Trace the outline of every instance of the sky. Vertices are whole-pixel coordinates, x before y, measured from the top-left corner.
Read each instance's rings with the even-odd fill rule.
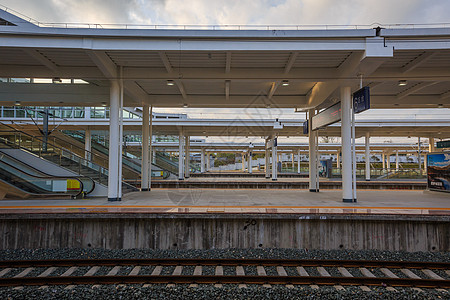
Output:
[[[0,4],[40,22],[49,23],[129,24],[140,25],[356,25],[423,24],[450,23],[450,0],[253,0],[249,1],[235,0],[113,0],[0,0]],[[243,118],[304,118],[304,114],[295,113],[291,110],[278,110],[274,113],[262,110],[247,110],[244,114],[240,110],[224,109],[220,111],[208,109],[166,109],[165,112],[187,112],[190,117],[215,118],[232,118],[238,114]],[[396,111],[395,118],[449,118],[450,109],[420,110],[410,110]],[[392,118],[390,112],[385,110],[372,110],[357,117],[360,118]]]
[[[158,24],[175,24],[190,25],[195,24],[234,25],[238,24],[253,25],[308,25],[312,24],[329,25],[370,25],[376,23],[384,24],[429,23],[449,22],[450,0],[316,0],[253,0],[249,1],[235,0],[190,0],[186,1],[174,0],[29,0],[0,0],[0,4],[41,22],[95,23]]]

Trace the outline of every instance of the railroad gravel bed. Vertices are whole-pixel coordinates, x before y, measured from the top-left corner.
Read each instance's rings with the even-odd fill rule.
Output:
[[[378,288],[371,288],[370,292],[363,291],[358,287],[345,287],[345,290],[338,291],[332,287],[323,287],[319,289],[313,289],[308,286],[300,286],[292,288],[287,288],[283,286],[274,285],[270,288],[263,287],[259,285],[249,285],[245,288],[240,288],[235,285],[225,285],[221,288],[210,286],[201,285],[196,288],[191,288],[187,285],[178,285],[174,287],[168,287],[164,285],[154,285],[144,288],[140,285],[130,285],[122,286],[109,285],[96,288],[89,286],[78,286],[71,290],[67,290],[63,287],[59,286],[51,286],[46,289],[38,289],[31,287],[26,287],[21,290],[16,290],[9,288],[0,288],[0,299],[105,299],[109,300],[114,299],[181,299],[185,300],[194,299],[282,299],[450,299],[449,293],[444,293],[425,289],[421,292],[406,288],[397,288],[397,291],[391,292],[382,287]]]
[[[47,259],[84,259],[107,258],[253,258],[288,259],[343,259],[362,260],[423,261],[450,262],[450,252],[413,252],[391,251],[369,250],[317,250],[295,249],[276,249],[262,248],[260,249],[223,249],[201,250],[163,250],[141,249],[122,249],[118,250],[104,249],[30,249],[0,250],[0,260]]]
[[[39,289],[35,287],[25,287],[21,290],[9,288],[0,288],[0,299],[157,299],[273,299],[393,299],[450,299],[450,292],[445,293],[430,289],[425,289],[421,292],[410,288],[396,288],[396,292],[392,292],[383,287],[370,287],[371,291],[366,292],[355,286],[346,286],[344,290],[338,292],[333,286],[321,287],[316,290],[307,285],[296,285],[293,289],[282,285],[274,285],[270,288],[259,285],[249,285],[245,288],[240,288],[236,285],[230,284],[224,284],[221,288],[202,284],[195,288],[191,288],[187,285],[177,285],[173,288],[163,284],[155,284],[145,288],[140,285],[128,285],[122,286],[110,285],[93,288],[87,285],[76,287],[72,290],[66,290],[64,286],[52,286],[46,289]],[[16,250],[0,250],[0,260],[55,259],[76,259],[83,258],[87,259],[106,258],[242,258],[317,259],[334,259],[387,260],[400,261],[404,260],[450,262],[450,252],[417,252],[413,253],[371,250],[367,251],[359,251],[337,250],[330,251],[295,249],[225,249],[203,250],[144,250],[138,249],[116,250],[94,249],[20,249]],[[146,275],[151,274],[155,266],[142,266],[139,275]],[[236,267],[223,266],[224,275],[236,275]],[[176,267],[170,266],[164,266],[160,275],[171,275]],[[202,267],[202,273],[213,275],[215,271],[215,266]],[[134,266],[122,266],[118,274],[129,274]],[[246,274],[257,275],[256,267],[244,266]],[[311,276],[318,276],[317,267],[304,267]],[[79,267],[73,275],[84,275],[90,267]],[[284,267],[288,275],[299,275],[295,267]],[[337,268],[327,268],[327,271],[333,276],[341,276]],[[276,267],[265,267],[267,275],[276,275]],[[358,268],[346,268],[355,276],[363,276]],[[61,275],[68,267],[56,269],[50,276]],[[183,267],[183,274],[192,274],[195,267]],[[112,268],[108,267],[101,267],[96,275],[107,273]],[[442,270],[432,270],[437,274],[446,279],[450,277]],[[400,277],[406,277],[399,269],[389,269]],[[24,269],[8,273],[5,277],[10,277],[16,275]],[[380,270],[368,269],[377,276]],[[38,268],[32,272],[39,273],[45,269]]]

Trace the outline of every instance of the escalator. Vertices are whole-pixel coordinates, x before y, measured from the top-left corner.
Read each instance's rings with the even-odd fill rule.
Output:
[[[74,198],[81,197],[93,191],[95,186],[95,182],[86,177],[78,176],[52,176],[37,170],[2,153],[0,155],[0,199],[7,198],[20,198],[24,199],[35,198]]]
[[[122,162],[125,170],[126,169],[132,170],[141,175],[141,166],[140,159],[129,153],[124,153],[122,156]],[[157,159],[153,166],[161,169],[162,179],[167,179],[170,175],[170,173],[174,174],[178,174],[178,167],[174,170],[172,166],[167,167],[167,164],[159,164]],[[97,151],[96,154],[101,155],[107,156],[109,153],[108,145],[106,143],[106,146],[93,140],[92,139],[91,144],[92,151]],[[72,131],[64,130],[66,131],[59,132],[76,140],[81,143],[84,143],[85,137],[84,132],[80,131]],[[154,174],[152,177],[156,177]]]
[[[72,152],[68,149],[54,144],[48,141],[46,147],[47,151],[43,151],[43,140],[39,137],[34,136],[16,129],[5,124],[2,124],[10,129],[9,135],[5,135],[0,138],[0,143],[7,147],[25,150],[30,152],[55,164],[82,176],[88,177],[105,186],[108,184],[108,169],[99,164],[98,163],[99,159],[96,155],[95,159],[88,159],[76,153]],[[130,184],[126,182],[122,181],[122,191],[125,193],[137,190],[136,186]],[[133,183],[138,184],[138,179],[137,177]],[[94,158],[93,154],[89,153],[90,157]],[[66,142],[66,146],[72,146]]]

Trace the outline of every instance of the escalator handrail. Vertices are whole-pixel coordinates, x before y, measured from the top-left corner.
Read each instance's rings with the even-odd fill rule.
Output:
[[[122,154],[122,160],[126,160],[126,161],[139,167],[140,168],[141,166],[137,163],[126,156],[127,155]],[[101,144],[96,142],[97,141],[91,141],[91,143],[94,142],[93,144],[102,148],[109,152],[109,149]],[[68,134],[60,130],[58,130],[59,132],[63,134],[71,137],[76,139],[77,138],[70,134]],[[91,151],[87,151],[89,152],[104,159],[101,155],[94,153]],[[76,131],[80,138],[85,136],[77,131]],[[100,152],[104,155],[106,155],[108,154],[101,151],[99,149],[95,149]],[[53,137],[55,138],[62,141],[63,140],[57,137]],[[82,148],[75,145],[74,146],[76,147],[83,150]],[[130,168],[134,171],[137,171],[132,168]]]
[[[77,177],[63,176],[36,176],[28,173],[10,164],[0,160],[0,165],[3,164],[7,165],[7,166],[27,175],[33,178],[42,179],[42,180],[61,179],[66,179],[76,180],[80,183],[80,187],[79,192],[73,197],[76,197],[83,193],[84,185],[82,181],[78,178]],[[67,195],[63,193],[49,193],[47,194],[42,194],[45,195]],[[8,172],[9,173],[8,171],[3,170],[4,172]],[[30,192],[24,191],[28,193]]]
[[[2,155],[6,156],[12,160],[17,161],[18,163],[26,165],[26,166],[34,171],[43,175],[42,178],[67,178],[71,179],[75,178],[79,181],[83,180],[84,179],[88,179],[92,183],[92,187],[89,191],[85,191],[86,195],[91,193],[95,188],[95,181],[91,178],[87,176],[82,175],[78,176],[68,176],[52,175],[37,169],[30,165],[23,162],[24,161],[19,161],[13,157],[4,152],[0,151],[0,156]],[[23,170],[19,169],[21,171],[26,174],[30,176],[35,176],[37,175],[30,174],[27,172]],[[17,169],[16,167],[0,159],[1,162],[5,163],[14,168]],[[84,183],[83,185],[83,190],[84,188]]]
[[[98,166],[101,170],[102,169],[106,170],[106,168],[99,165],[98,164],[91,161],[87,160],[79,155],[70,151],[69,149],[55,145],[47,141],[47,144],[52,146],[54,148],[58,149],[63,150],[73,155],[78,157],[79,159],[91,164],[94,165]],[[1,122],[0,123],[1,125],[5,125],[8,127],[12,128],[14,131],[15,132],[23,134],[28,136],[42,143],[45,143],[40,138],[27,133],[10,126]],[[21,149],[29,150],[27,148],[20,146]],[[11,143],[9,140],[5,139],[7,142]],[[18,146],[16,145],[18,144],[14,143],[15,146]]]

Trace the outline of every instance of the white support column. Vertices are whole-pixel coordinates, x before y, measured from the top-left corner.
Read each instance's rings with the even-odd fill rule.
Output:
[[[316,135],[315,131],[312,131],[312,118],[313,118],[315,114],[315,110],[311,108],[308,112],[308,117],[309,125],[308,123],[309,133],[309,191],[312,192],[319,192],[319,189],[317,179],[317,171],[318,173],[317,166],[316,139]]]
[[[418,162],[419,174],[422,175],[422,168],[421,151],[421,144],[420,137],[418,137],[418,154],[417,159],[418,157]]]
[[[295,165],[295,155],[293,150],[292,152],[291,156],[292,155],[291,159],[292,163],[292,169],[294,173]]]
[[[386,157],[387,173],[389,174],[391,170],[390,166],[391,160],[390,162],[391,153],[389,152],[387,152]]]
[[[268,139],[266,139],[265,142],[265,177],[266,179],[270,178],[270,153],[268,147]]]
[[[365,179],[366,181],[370,181],[371,178],[370,173],[370,134],[371,133],[367,132],[365,138]]]
[[[108,181],[108,201],[121,201],[121,158],[121,147],[120,140],[121,142],[120,134],[121,136],[120,127],[120,88],[119,81],[112,79],[110,89],[110,115],[109,138],[109,158]]]
[[[240,154],[243,156],[241,156],[242,158],[241,157],[242,164],[242,172],[245,172],[246,168],[246,166],[245,153]]]
[[[154,160],[154,156],[152,156],[152,154],[154,155],[154,151],[152,151],[153,131],[153,126],[152,128],[153,123],[152,118],[153,120],[153,106],[150,106],[149,119],[149,147],[148,145],[149,151],[148,149],[149,155],[149,163],[147,164],[148,170],[148,190],[151,190],[152,170],[152,163],[150,163]]]
[[[201,150],[201,173],[205,173],[205,150],[203,147]]]
[[[399,159],[398,150],[396,150],[396,171],[399,171]]]
[[[300,148],[297,153],[298,153],[297,160],[297,165],[298,163],[297,169],[297,173],[300,174],[301,172],[301,155]]]
[[[429,153],[435,152],[435,142],[434,138],[429,138]]]
[[[382,165],[383,173],[386,169],[386,155],[384,151],[382,153]]]
[[[251,174],[252,174],[252,152],[250,148],[248,151],[248,173]]]
[[[340,89],[342,117],[341,122],[341,132],[342,154],[342,185],[343,193],[342,197],[344,202],[353,202],[352,171],[352,164],[351,121],[351,87],[343,87]]]
[[[424,153],[424,161],[423,168],[426,175],[427,173],[427,155],[428,154]]]
[[[208,172],[210,169],[210,153],[207,153],[206,156],[206,171]]]
[[[185,138],[185,161],[184,166],[185,174],[185,178],[189,178],[190,176],[190,136],[186,135]]]
[[[91,161],[91,130],[87,129],[85,131],[85,158],[87,161]]]
[[[180,180],[184,180],[184,172],[183,168],[184,156],[184,152],[183,148],[184,142],[184,137],[182,131],[180,131],[179,138],[179,149],[178,168],[178,172],[179,170],[178,179]]]
[[[148,166],[149,162],[149,105],[144,105],[142,109],[143,109],[142,128],[142,148],[141,171],[141,191],[149,191],[149,173],[148,175],[149,170]]]
[[[337,169],[341,169],[340,158],[341,150],[338,150],[336,155]]]
[[[272,141],[272,181],[277,181],[277,174],[278,170],[277,165],[278,165],[277,160],[278,162],[277,147],[277,138],[274,138]]]

